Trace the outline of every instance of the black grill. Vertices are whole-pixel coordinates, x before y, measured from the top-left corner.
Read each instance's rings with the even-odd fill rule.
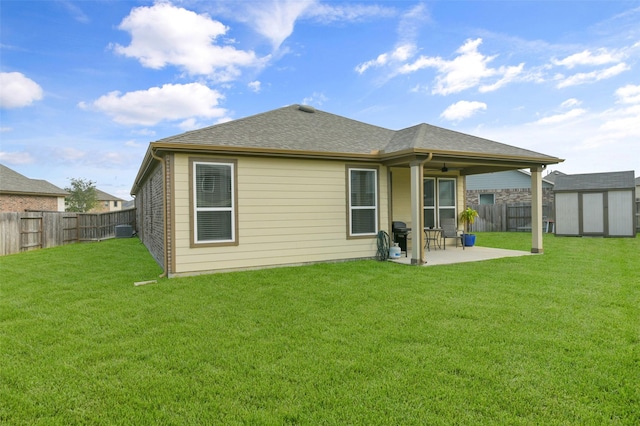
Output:
[[[405,222],[397,221],[392,221],[392,227],[393,241],[398,244],[401,250],[407,255],[407,236],[411,230],[407,226]]]

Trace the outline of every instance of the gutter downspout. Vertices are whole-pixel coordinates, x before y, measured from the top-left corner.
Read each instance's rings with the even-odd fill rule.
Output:
[[[163,273],[159,275],[159,278],[163,278],[168,276],[167,269],[169,268],[168,249],[168,235],[167,212],[166,195],[167,189],[166,168],[166,164],[164,158],[156,155],[153,148],[150,149],[151,157],[160,162],[162,169],[162,179],[163,195],[162,199],[163,207],[163,248],[164,264]]]

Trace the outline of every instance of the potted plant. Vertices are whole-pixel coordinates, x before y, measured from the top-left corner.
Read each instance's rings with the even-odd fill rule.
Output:
[[[474,245],[476,236],[474,234],[470,234],[471,226],[475,221],[478,216],[478,212],[470,207],[468,207],[460,213],[460,219],[465,226],[464,241],[464,245],[469,247]]]

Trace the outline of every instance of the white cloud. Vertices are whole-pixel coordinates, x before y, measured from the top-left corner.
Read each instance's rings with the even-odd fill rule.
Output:
[[[399,38],[402,44],[414,44],[418,38],[420,29],[427,23],[431,22],[431,18],[428,9],[424,3],[419,3],[408,11],[402,15],[397,30]]]
[[[368,18],[387,17],[396,15],[396,11],[392,8],[388,8],[377,5],[351,4],[333,4],[321,3],[315,0],[310,2],[309,8],[304,14],[322,23],[329,23],[339,21],[345,21],[354,22],[361,21]]]
[[[522,72],[524,67],[524,63],[522,63],[517,66],[501,67],[499,72],[504,76],[494,83],[489,85],[483,85],[478,88],[481,93],[485,93],[497,90],[502,87],[515,80],[520,76]]]
[[[274,50],[278,50],[284,41],[292,35],[297,22],[301,20],[310,20],[322,24],[330,24],[334,22],[357,22],[372,18],[392,16],[396,15],[395,9],[374,5],[335,3],[331,4],[323,3],[317,0],[263,0],[258,2],[244,2],[240,1],[234,2],[232,8],[224,7],[216,7],[216,15],[223,13],[231,19],[243,21],[251,28],[268,40]]]
[[[578,73],[568,77],[560,77],[560,80],[556,88],[561,88],[584,84],[591,83],[610,78],[615,76],[623,72],[630,70],[630,68],[627,64],[623,62],[608,68],[585,73]]]
[[[278,49],[284,40],[290,36],[293,32],[296,20],[315,2],[312,0],[305,0],[301,1],[291,0],[273,0],[265,2],[251,2],[251,6],[246,9],[255,30],[260,34],[269,39],[274,49]]]
[[[217,91],[199,83],[192,83],[183,85],[166,84],[161,87],[153,87],[147,90],[124,93],[115,91],[102,96],[91,104],[92,107],[113,117],[114,121],[124,124],[151,126],[163,120],[171,121],[188,119],[193,117],[214,118],[223,117],[226,113],[225,109],[217,107],[220,101],[224,96]],[[81,108],[88,108],[88,104],[80,103]]]
[[[417,51],[416,41],[418,37],[420,28],[424,26],[425,22],[429,22],[431,18],[425,5],[420,3],[410,9],[401,16],[398,26],[398,41],[394,49],[388,52],[382,53],[375,58],[357,65],[355,69],[360,75],[369,69],[392,65],[395,69],[414,56]]]
[[[213,20],[207,15],[176,7],[168,3],[158,3],[151,7],[135,7],[121,23],[118,28],[130,33],[132,38],[129,46],[113,45],[114,51],[119,54],[138,59],[144,67],[159,69],[167,65],[174,65],[193,75],[205,75],[220,81],[230,81],[237,78],[241,72],[239,67],[259,67],[269,58],[258,59],[253,51],[238,50],[231,46],[214,44],[216,39],[227,33],[228,28],[220,22]]]
[[[605,49],[598,49],[594,55],[590,50],[585,50],[581,52],[571,55],[561,60],[553,59],[551,61],[554,65],[561,66],[571,69],[577,66],[598,66],[607,64],[620,62],[623,58],[622,54],[618,52],[610,52]]]
[[[132,140],[130,140],[124,143],[125,146],[135,148],[141,148],[145,146],[146,146],[146,144],[137,142],[138,141]]]
[[[43,90],[38,84],[21,73],[17,72],[4,72],[0,74],[0,107],[8,109],[24,107],[30,105],[35,101],[41,100],[43,96]]]
[[[556,124],[568,121],[581,116],[586,113],[586,109],[576,108],[565,113],[553,115],[551,116],[545,117],[533,123],[534,124],[544,125],[551,124]]]
[[[439,116],[445,119],[451,121],[459,121],[470,117],[479,112],[487,109],[486,103],[475,101],[460,101],[456,103],[451,105],[443,111],[443,113]]]
[[[328,98],[322,93],[318,92],[314,92],[311,96],[307,97],[304,98],[301,103],[304,105],[312,105],[321,106],[324,102],[328,101]]]
[[[640,103],[640,85],[632,85],[630,84],[617,89],[615,93],[618,98],[620,103],[629,104]]]
[[[135,129],[137,130],[133,130],[132,133],[135,134],[142,136],[155,136],[156,134],[157,133],[153,130],[149,129]]]
[[[0,151],[0,161],[10,164],[28,164],[33,163],[34,159],[32,155],[28,152],[8,152]]]
[[[582,102],[574,98],[570,98],[563,102],[562,101],[561,107],[564,108],[572,108],[572,107],[581,105]]]
[[[446,60],[440,57],[421,56],[411,64],[406,64],[399,68],[399,73],[406,74],[415,72],[425,68],[436,68],[439,72],[432,93],[446,95],[459,92],[479,85],[482,80],[492,77],[500,77],[495,83],[481,86],[481,91],[485,92],[495,90],[514,80],[522,71],[524,64],[513,67],[490,68],[488,64],[497,56],[485,56],[478,51],[478,47],[483,42],[481,38],[473,40],[469,39],[456,51],[459,55],[451,60]]]
[[[410,92],[415,93],[428,93],[429,91],[429,86],[427,85],[421,84],[417,84],[417,85],[411,88],[410,91]]]
[[[253,81],[249,83],[248,84],[249,89],[255,93],[260,93],[261,89],[261,82],[259,81]]]
[[[87,156],[87,152],[71,147],[57,147],[55,150],[57,158],[66,161],[77,161],[82,159]]]
[[[415,54],[416,48],[414,44],[409,43],[405,44],[402,44],[396,47],[393,51],[381,54],[376,58],[357,65],[355,69],[360,75],[370,68],[380,67],[392,63],[398,63],[406,61]]]
[[[85,24],[90,23],[89,17],[77,6],[70,1],[66,0],[59,0],[59,4],[66,8],[76,21],[80,22]]]
[[[636,104],[625,108],[616,109],[608,111],[602,114],[603,119],[605,119],[604,123],[600,126],[600,129],[613,138],[633,137],[636,141],[640,136],[640,126],[637,124],[640,123],[640,104]]]
[[[178,124],[178,127],[184,131],[188,131],[193,130],[204,127],[204,126],[197,122],[198,121],[194,118],[189,118]]]

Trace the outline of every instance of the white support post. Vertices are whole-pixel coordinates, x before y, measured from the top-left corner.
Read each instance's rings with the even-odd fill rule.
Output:
[[[530,168],[531,174],[531,191],[532,197],[531,216],[532,246],[531,253],[544,253],[542,224],[543,219],[542,210],[542,167]]]
[[[424,238],[424,219],[423,206],[424,202],[423,197],[423,161],[413,161],[410,163],[411,169],[411,204],[412,226],[412,238],[411,261],[411,265],[420,265],[424,264],[424,247],[425,243]]]

